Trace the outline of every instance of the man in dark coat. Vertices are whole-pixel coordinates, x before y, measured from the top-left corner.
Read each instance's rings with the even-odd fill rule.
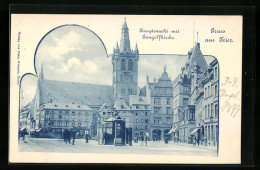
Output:
[[[75,145],[75,133],[73,133],[72,136],[72,145]]]
[[[88,143],[88,134],[86,133],[85,135],[86,143]]]
[[[147,146],[148,137],[147,134],[145,134],[145,138],[144,138],[146,146]]]

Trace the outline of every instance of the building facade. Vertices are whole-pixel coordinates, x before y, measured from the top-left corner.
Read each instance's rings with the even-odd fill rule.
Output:
[[[181,142],[188,143],[192,143],[194,138],[198,144],[202,144],[206,145],[210,144],[215,145],[218,138],[218,116],[213,117],[214,110],[217,110],[218,114],[218,96],[213,95],[214,92],[218,93],[218,63],[215,58],[211,63],[207,63],[200,49],[200,45],[198,42],[188,53],[188,57],[186,63],[181,69],[182,73],[173,81],[173,127],[170,132],[174,134],[174,139]],[[211,79],[215,76],[214,80]]]
[[[215,58],[210,64],[210,68],[207,73],[207,75],[202,83],[204,88],[204,102],[203,100],[204,106],[204,113],[202,116],[202,121],[201,125],[202,131],[201,135],[205,141],[206,145],[216,145],[218,142],[218,132],[219,128],[218,124],[219,112],[219,77],[219,73],[218,62]]]
[[[48,104],[43,104],[38,113],[40,113],[35,115],[36,123],[36,128],[39,133],[39,137],[58,138],[62,138],[63,136],[63,132],[66,130],[70,131],[75,133],[77,139],[78,138],[83,138],[86,132],[93,135],[93,113],[92,109],[85,105],[74,104],[54,103],[46,103]]]
[[[150,138],[150,126],[151,116],[150,103],[146,96],[135,95],[131,95],[130,98],[130,107],[132,111],[133,128],[132,129],[132,136],[138,138],[143,135],[148,134]]]
[[[151,113],[150,129],[151,139],[154,140],[163,140],[167,135],[168,137],[168,133],[172,127],[173,120],[173,116],[172,111],[173,105],[172,101],[173,97],[173,87],[171,79],[169,77],[165,66],[164,71],[160,77],[159,76],[158,81],[153,83],[147,82],[146,89],[146,94],[150,101]],[[149,78],[147,78],[148,82]]]

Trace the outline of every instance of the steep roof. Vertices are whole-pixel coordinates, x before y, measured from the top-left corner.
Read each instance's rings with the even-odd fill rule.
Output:
[[[114,104],[114,108],[117,110],[130,110],[129,106],[127,105],[124,98],[119,98],[121,97],[117,98]]]
[[[44,104],[50,102],[51,99],[53,104],[54,103],[64,103],[71,104],[69,103],[83,104],[89,106],[100,105],[100,106],[105,103],[112,105],[114,100],[113,94],[113,90],[112,86],[102,85],[89,84],[81,83],[70,82],[60,81],[48,80],[44,79],[39,81],[40,99],[40,104]]]
[[[130,95],[130,103],[129,101],[130,105],[149,105],[150,103],[147,97],[135,95]]]
[[[72,104],[68,103],[70,104],[64,103],[47,103],[43,105],[43,108],[46,109],[57,109],[72,110],[93,110],[87,106],[88,105],[78,104]]]
[[[194,68],[195,65],[199,66],[199,70],[202,72],[208,68],[208,65],[200,49],[200,45],[198,42],[193,48],[191,54],[191,55],[186,62],[186,64],[190,64],[189,68],[186,73],[191,73],[191,72]]]

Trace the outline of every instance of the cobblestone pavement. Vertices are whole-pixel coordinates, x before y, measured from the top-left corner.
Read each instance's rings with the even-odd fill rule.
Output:
[[[85,139],[76,139],[75,145],[67,143],[67,144],[61,139],[56,139],[34,138],[26,138],[24,142],[21,138],[19,141],[19,152],[53,152],[76,153],[102,153],[109,154],[107,153],[116,154],[142,154],[171,155],[194,156],[217,156],[217,148],[212,146],[193,146],[192,144],[176,143],[170,141],[167,145],[162,141],[158,142],[152,141],[148,141],[148,146],[145,146],[145,143],[143,141],[143,146],[140,140],[137,144],[133,142],[133,146],[122,146],[102,145],[98,145],[98,142],[93,140],[89,140],[89,143],[85,143]]]

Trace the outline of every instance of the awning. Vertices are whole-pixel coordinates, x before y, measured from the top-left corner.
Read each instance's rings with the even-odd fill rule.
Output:
[[[32,132],[36,130],[34,129],[28,129],[28,132]]]
[[[27,128],[25,127],[24,127],[19,130],[22,131]]]
[[[174,127],[167,133],[169,134],[174,133],[178,128],[178,126]]]
[[[39,129],[37,129],[36,132],[39,132],[43,129],[41,128]]]
[[[201,128],[197,127],[191,132],[191,135],[195,134],[195,133]]]

